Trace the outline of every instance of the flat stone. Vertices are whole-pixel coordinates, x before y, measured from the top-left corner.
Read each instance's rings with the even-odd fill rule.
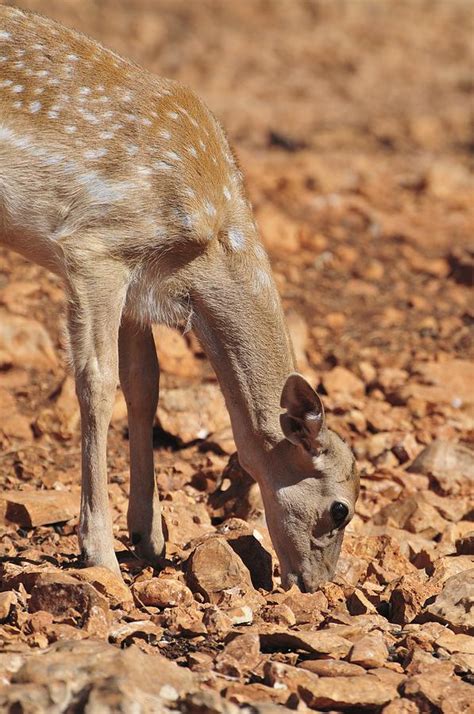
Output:
[[[80,499],[79,491],[61,491],[57,490],[41,491],[34,491],[24,491],[8,492],[3,496],[6,502],[6,515],[7,519],[19,525],[27,528],[69,521],[79,515]]]
[[[381,682],[368,674],[363,677],[320,677],[313,683],[308,683],[299,687],[299,692],[304,702],[310,707],[316,709],[350,709],[382,706],[398,696],[396,686],[391,686]]]
[[[305,660],[298,664],[298,668],[301,668],[323,677],[358,677],[366,674],[366,670],[362,667],[356,664],[339,660],[326,659],[317,659],[315,660]]]
[[[340,659],[347,656],[352,647],[352,643],[348,640],[328,630],[320,630],[318,631],[279,631],[271,633],[260,634],[261,644],[263,649],[268,650],[289,649],[294,651],[301,650],[322,655],[329,655],[335,659]]]

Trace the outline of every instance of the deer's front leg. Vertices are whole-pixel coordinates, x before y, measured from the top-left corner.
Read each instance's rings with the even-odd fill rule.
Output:
[[[160,504],[154,474],[153,449],[153,424],[158,401],[159,379],[159,367],[151,328],[140,326],[124,319],[119,332],[119,367],[121,384],[127,404],[129,431],[130,455],[130,496],[127,521],[131,540],[140,556],[154,566],[158,566],[164,551],[164,539],[162,529]]]
[[[69,288],[69,307],[68,322],[77,393],[81,416],[82,458],[82,484],[79,538],[83,559],[87,565],[104,566],[120,575],[120,571],[114,551],[111,514],[109,507],[107,485],[107,433],[111,418],[118,381],[118,332],[125,295],[123,280],[110,269],[102,274],[98,265],[91,276],[72,279]]]

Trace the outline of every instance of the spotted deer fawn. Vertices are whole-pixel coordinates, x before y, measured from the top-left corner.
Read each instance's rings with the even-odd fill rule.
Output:
[[[193,93],[176,82],[155,77],[84,36],[40,16],[0,6],[0,239],[4,245],[56,273],[64,282],[68,304],[68,329],[82,427],[82,489],[79,536],[84,562],[120,572],[114,551],[107,488],[106,441],[118,379],[127,402],[130,443],[130,497],[127,517],[130,538],[141,558],[158,565],[164,546],[159,500],[154,477],[152,429],[158,398],[159,368],[150,324],[186,321],[197,333],[215,369],[228,407],[241,465],[254,477],[261,489],[269,531],[280,562],[283,583],[311,591],[334,573],[345,526],[353,515],[358,486],[354,459],[347,445],[326,426],[322,401],[306,380],[296,372],[292,348],[266,254],[259,240],[237,164],[219,122]]]

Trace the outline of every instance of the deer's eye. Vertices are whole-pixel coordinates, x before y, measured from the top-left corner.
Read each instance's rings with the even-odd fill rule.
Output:
[[[331,506],[330,510],[331,516],[336,526],[340,526],[346,519],[348,515],[349,511],[347,505],[341,502],[335,501]]]

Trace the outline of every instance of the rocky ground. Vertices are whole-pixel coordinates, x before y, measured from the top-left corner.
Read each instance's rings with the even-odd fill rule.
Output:
[[[313,594],[282,591],[257,489],[236,463],[228,418],[212,371],[193,335],[157,327],[156,336],[163,374],[161,401],[156,420],[156,474],[163,500],[168,562],[160,574],[143,565],[129,550],[125,525],[128,483],[127,430],[123,400],[119,392],[109,440],[110,493],[118,553],[127,587],[102,568],[78,568],[76,537],[79,479],[79,416],[65,355],[63,294],[58,280],[13,254],[0,253],[0,710],[8,712],[226,712],[274,712],[276,705],[295,710],[456,714],[472,711],[474,659],[473,452],[471,447],[474,407],[470,293],[473,260],[474,186],[472,167],[473,15],[469,0],[407,1],[280,0],[243,2],[167,0],[25,0],[21,3],[83,30],[156,71],[194,85],[226,125],[247,176],[249,191],[287,312],[301,371],[320,389],[332,425],[352,444],[361,471],[361,494],[334,580]]]

